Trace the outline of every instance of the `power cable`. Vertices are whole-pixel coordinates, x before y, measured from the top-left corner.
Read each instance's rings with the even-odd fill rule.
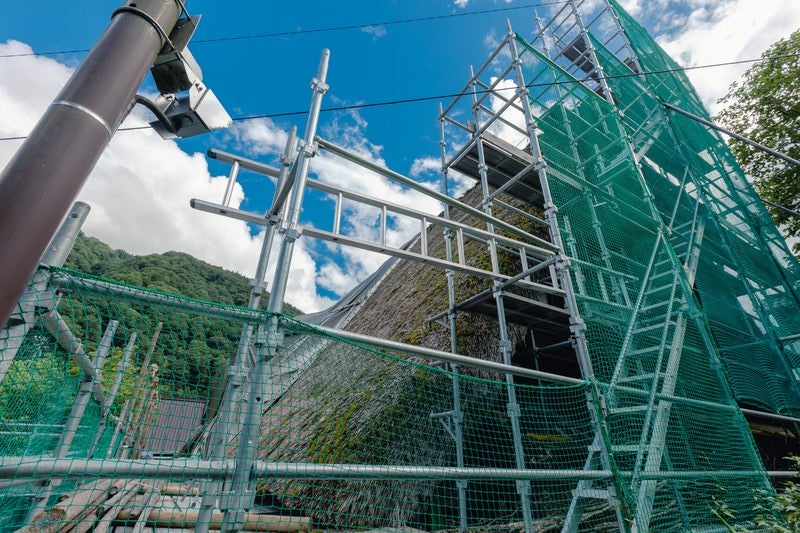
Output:
[[[604,76],[603,79],[608,80],[644,76],[657,75],[701,69],[722,67],[748,63],[752,63],[774,59],[798,57],[800,53],[795,54],[785,54],[751,59],[658,70],[639,73],[632,72],[621,74]],[[381,101],[322,108],[319,112],[337,112],[424,102],[460,97],[463,93],[449,93],[436,95]],[[272,119],[306,115],[308,110],[248,115],[231,118],[235,122],[255,120],[267,118]],[[543,83],[532,83],[525,86],[528,88],[537,88],[579,83],[598,81],[601,77],[587,77],[580,79],[574,79]],[[516,90],[516,86],[503,89],[479,90],[475,94]],[[116,131],[131,131],[149,129],[149,125],[132,127],[120,128]],[[0,141],[24,140],[28,136],[15,136],[13,137],[0,137]]]
[[[565,4],[569,0],[554,0],[530,4],[462,12],[404,19],[400,19],[369,23],[357,24],[267,33],[191,40],[192,44],[202,44],[222,42],[271,38],[310,34],[346,31],[371,27],[387,26],[409,24],[455,18],[506,12]],[[61,55],[66,54],[86,53],[90,49],[76,49],[72,50],[50,51],[0,55],[0,58]]]

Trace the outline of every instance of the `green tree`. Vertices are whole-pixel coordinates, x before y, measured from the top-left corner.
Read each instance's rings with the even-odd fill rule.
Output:
[[[727,106],[716,118],[718,122],[735,132],[796,159],[800,159],[800,29],[787,38],[777,41],[762,56],[762,60],[749,68],[740,81],[733,84],[728,94],[719,101]],[[796,211],[800,211],[800,169],[739,141],[731,140],[730,145],[737,159],[747,174],[753,179],[756,189],[764,199]],[[789,236],[800,237],[800,218],[783,210],[767,205],[768,210],[777,224],[783,228]],[[800,243],[794,245],[794,253],[800,253]]]
[[[249,280],[241,275],[207,263],[187,254],[172,251],[161,254],[138,256],[119,250],[114,250],[100,240],[80,234],[64,266],[69,268],[115,280],[165,292],[226,304],[243,306],[247,304],[250,290]],[[284,312],[289,315],[298,315],[302,312],[290,305],[285,305]],[[266,308],[269,296],[267,292],[262,298],[262,308]]]

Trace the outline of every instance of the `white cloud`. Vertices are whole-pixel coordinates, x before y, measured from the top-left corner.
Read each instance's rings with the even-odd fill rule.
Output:
[[[513,104],[506,108],[500,115],[502,119],[494,123],[490,128],[491,132],[515,146],[521,148],[527,145],[530,140],[526,132],[526,123],[523,112],[519,107],[519,99],[515,99]],[[512,79],[507,78],[499,81],[495,86],[490,101],[491,109],[495,112],[499,112],[515,94],[518,84]],[[497,78],[491,78],[491,84],[495,83]]]
[[[84,227],[87,234],[95,236],[115,247],[139,254],[159,253],[171,250],[187,252],[209,262],[252,277],[261,245],[260,236],[251,236],[248,226],[242,222],[193,210],[188,205],[192,197],[221,202],[228,178],[210,175],[204,155],[184,153],[175,142],[163,140],[151,130],[118,132],[98,162],[78,197],[93,207]],[[26,135],[71,73],[70,69],[49,58],[30,56],[0,61],[0,136]],[[309,252],[300,244],[296,250],[291,281],[287,293],[287,301],[304,310],[320,309],[331,302],[317,294],[314,283],[316,266]],[[0,54],[31,53],[27,45],[12,41],[0,45]],[[2,142],[0,146],[0,166],[4,166],[21,142]],[[238,206],[244,197],[244,191],[237,184],[231,205]],[[145,124],[141,116],[133,115],[126,122],[126,126]],[[268,146],[263,133],[259,140]],[[271,143],[276,146],[281,142],[279,137]]]
[[[276,126],[272,120],[268,118],[263,119],[248,121],[244,123],[237,123],[227,131],[232,135],[234,141],[234,145],[236,149],[245,151],[249,154],[254,156],[272,154],[279,154],[283,153],[288,137],[288,133]]]
[[[638,15],[641,9],[641,4],[642,0],[621,0],[620,5],[630,14],[634,16]]]
[[[454,3],[457,7],[462,8],[466,7],[468,5],[469,1],[470,0],[454,0]]]
[[[387,35],[387,30],[385,26],[381,25],[370,25],[359,28],[363,32],[372,35],[374,39],[378,39],[383,37]]]
[[[413,161],[410,171],[410,177],[417,178],[426,175],[436,174],[439,173],[442,165],[441,159],[434,157],[425,157],[421,158],[418,158]]]
[[[678,30],[658,38],[659,44],[684,67],[758,58],[774,41],[787,36],[800,26],[800,3],[795,0],[728,0],[721,2],[714,0],[688,0],[691,13]],[[716,101],[726,93],[731,83],[739,79],[750,63],[723,67],[689,70],[688,75],[712,114],[720,110]],[[643,10],[642,17],[653,16],[653,6],[647,5]]]
[[[310,162],[310,176],[324,182],[433,214],[442,212],[439,202],[421,193],[406,188],[356,164],[322,150]],[[320,287],[339,295],[343,294],[378,268],[387,259],[384,255],[353,248],[327,243],[320,244],[308,242],[306,245],[319,266],[316,282]],[[364,132],[369,125],[355,110],[339,115],[320,129],[320,135],[381,166],[387,166],[381,154],[384,148],[369,141]],[[238,124],[231,130],[239,146],[249,154],[273,157],[283,150],[286,135],[269,119]],[[380,241],[380,212],[377,208],[346,201],[343,205],[342,232],[350,236],[375,243]],[[386,242],[395,247],[402,245],[420,230],[417,220],[401,216],[390,216],[387,223]],[[439,179],[438,165],[432,168],[432,157],[429,161],[412,164],[412,171],[420,182],[438,190]],[[321,229],[331,230],[333,220],[333,198],[327,205],[315,206],[316,217],[326,217],[319,225]],[[428,172],[433,168],[438,171],[434,174]]]

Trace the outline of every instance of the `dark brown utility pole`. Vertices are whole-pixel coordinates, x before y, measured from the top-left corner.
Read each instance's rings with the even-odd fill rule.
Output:
[[[108,27],[17,152],[0,175],[0,326],[6,323],[48,244],[100,156],[132,106],[136,92],[181,15],[182,7],[180,0],[138,0],[127,2],[114,11]]]

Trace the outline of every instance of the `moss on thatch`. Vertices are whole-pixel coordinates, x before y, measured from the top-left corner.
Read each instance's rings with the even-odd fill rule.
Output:
[[[325,344],[315,362],[264,416],[258,455],[265,460],[386,465],[454,465],[455,444],[438,422],[430,420],[430,413],[452,409],[451,382],[448,374],[374,354],[339,341],[316,339]],[[275,480],[260,484],[258,493],[275,495],[282,504],[314,517],[317,526],[336,528],[424,525],[438,489],[437,483],[426,481]],[[448,308],[448,287],[444,271],[408,261],[398,261],[346,326],[348,330],[383,338],[450,351],[450,332],[444,327],[426,318]],[[496,319],[460,313],[457,324],[458,352],[485,359],[501,361]],[[454,278],[457,301],[491,287],[489,281],[457,273]],[[475,241],[466,243],[467,264],[484,268],[491,266],[487,247]],[[445,241],[439,229],[428,229],[428,253],[445,258]],[[503,397],[486,398],[487,391],[475,387],[462,402],[497,403],[502,415]],[[500,252],[498,259],[502,272],[514,273],[520,269],[518,257]],[[525,329],[511,326],[508,333],[512,343],[523,342]],[[463,200],[474,205],[481,196],[476,187]],[[511,222],[531,231],[527,221],[515,215]],[[508,424],[501,415],[496,424]],[[482,377],[500,378],[485,372]],[[462,215],[452,212],[454,220]],[[419,241],[411,247],[419,250]],[[520,204],[509,197],[508,202]]]

